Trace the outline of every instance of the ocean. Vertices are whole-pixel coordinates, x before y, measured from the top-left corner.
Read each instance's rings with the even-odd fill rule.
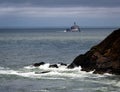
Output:
[[[106,74],[102,75],[98,74],[92,74],[93,71],[89,72],[87,72],[81,71],[81,67],[77,67],[73,69],[67,69],[66,66],[59,65],[58,63],[62,62],[67,64],[68,66],[74,59],[74,58],[80,54],[84,54],[87,51],[93,46],[97,44],[101,41],[107,36],[114,30],[117,28],[81,28],[81,32],[64,32],[64,28],[43,28],[21,29],[17,29],[13,28],[15,29],[0,29],[0,92],[120,92],[120,76],[116,75]],[[47,63],[38,67],[34,67],[33,65],[34,63],[38,63],[43,62]],[[50,63],[51,64],[58,64],[60,68],[49,68]],[[47,73],[41,73],[45,71],[50,71]]]

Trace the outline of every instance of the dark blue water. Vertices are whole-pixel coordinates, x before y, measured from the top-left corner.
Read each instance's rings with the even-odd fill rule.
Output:
[[[63,28],[43,28],[41,29],[0,29],[0,88],[1,92],[63,92],[109,92],[107,91],[114,92],[119,92],[120,90],[120,85],[119,76],[110,75],[108,74],[102,75],[98,75],[92,74],[92,72],[88,73],[80,71],[80,67],[73,69],[66,69],[66,67],[60,66],[59,70],[54,68],[48,68],[49,64],[55,64],[53,63],[63,62],[69,64],[70,64],[77,55],[85,53],[88,50],[94,45],[98,44],[101,41],[115,29],[113,28],[85,28],[81,29],[81,32],[67,32],[65,33]],[[38,68],[33,67],[32,64],[39,62],[44,62],[48,63]],[[49,73],[43,74],[36,73],[36,72],[45,71],[49,71],[47,70],[51,71]]]

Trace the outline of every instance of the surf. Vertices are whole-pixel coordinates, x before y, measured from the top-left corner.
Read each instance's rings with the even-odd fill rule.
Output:
[[[66,66],[58,64],[56,65],[60,67],[58,68],[53,67],[49,67],[50,65],[50,63],[47,63],[38,67],[36,67],[32,65],[25,66],[22,68],[14,70],[9,68],[0,67],[0,74],[7,75],[14,75],[28,78],[32,78],[43,79],[61,79],[72,78],[70,79],[74,78],[72,79],[77,78],[87,78],[85,77],[94,78],[103,77],[107,76],[111,76],[112,75],[103,74],[105,75],[93,74],[91,73],[94,71],[90,72],[81,71],[81,67],[76,67],[72,69],[68,69],[67,67],[68,65]]]

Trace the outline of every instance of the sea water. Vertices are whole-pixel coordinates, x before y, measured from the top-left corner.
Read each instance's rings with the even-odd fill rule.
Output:
[[[0,29],[0,92],[120,92],[120,76],[116,75],[106,74],[102,75],[96,74],[92,74],[93,71],[89,72],[87,72],[81,71],[81,67],[77,67],[73,69],[67,69],[67,66],[62,66],[57,63],[62,62],[67,64],[68,65],[73,61],[76,56],[80,54],[84,54],[87,51],[93,46],[97,44],[101,41],[112,32],[116,28],[81,28],[81,32],[64,32],[64,28],[42,28],[40,29]],[[33,65],[34,63],[38,63],[43,62],[47,63],[38,67],[34,67]],[[50,63],[51,64],[58,64],[59,67],[60,68],[49,68]],[[45,71],[50,71],[46,73],[41,73]]]

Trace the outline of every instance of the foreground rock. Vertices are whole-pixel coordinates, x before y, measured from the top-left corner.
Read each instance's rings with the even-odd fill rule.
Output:
[[[120,75],[120,29],[119,29],[117,30],[116,30],[113,32],[105,39],[100,43],[97,45],[92,47],[89,51],[84,54],[77,56],[74,60],[68,67],[69,68],[73,68],[79,66],[81,66],[82,70],[85,71],[93,71],[94,69],[94,73],[98,73],[100,74],[107,73],[116,74]]]

